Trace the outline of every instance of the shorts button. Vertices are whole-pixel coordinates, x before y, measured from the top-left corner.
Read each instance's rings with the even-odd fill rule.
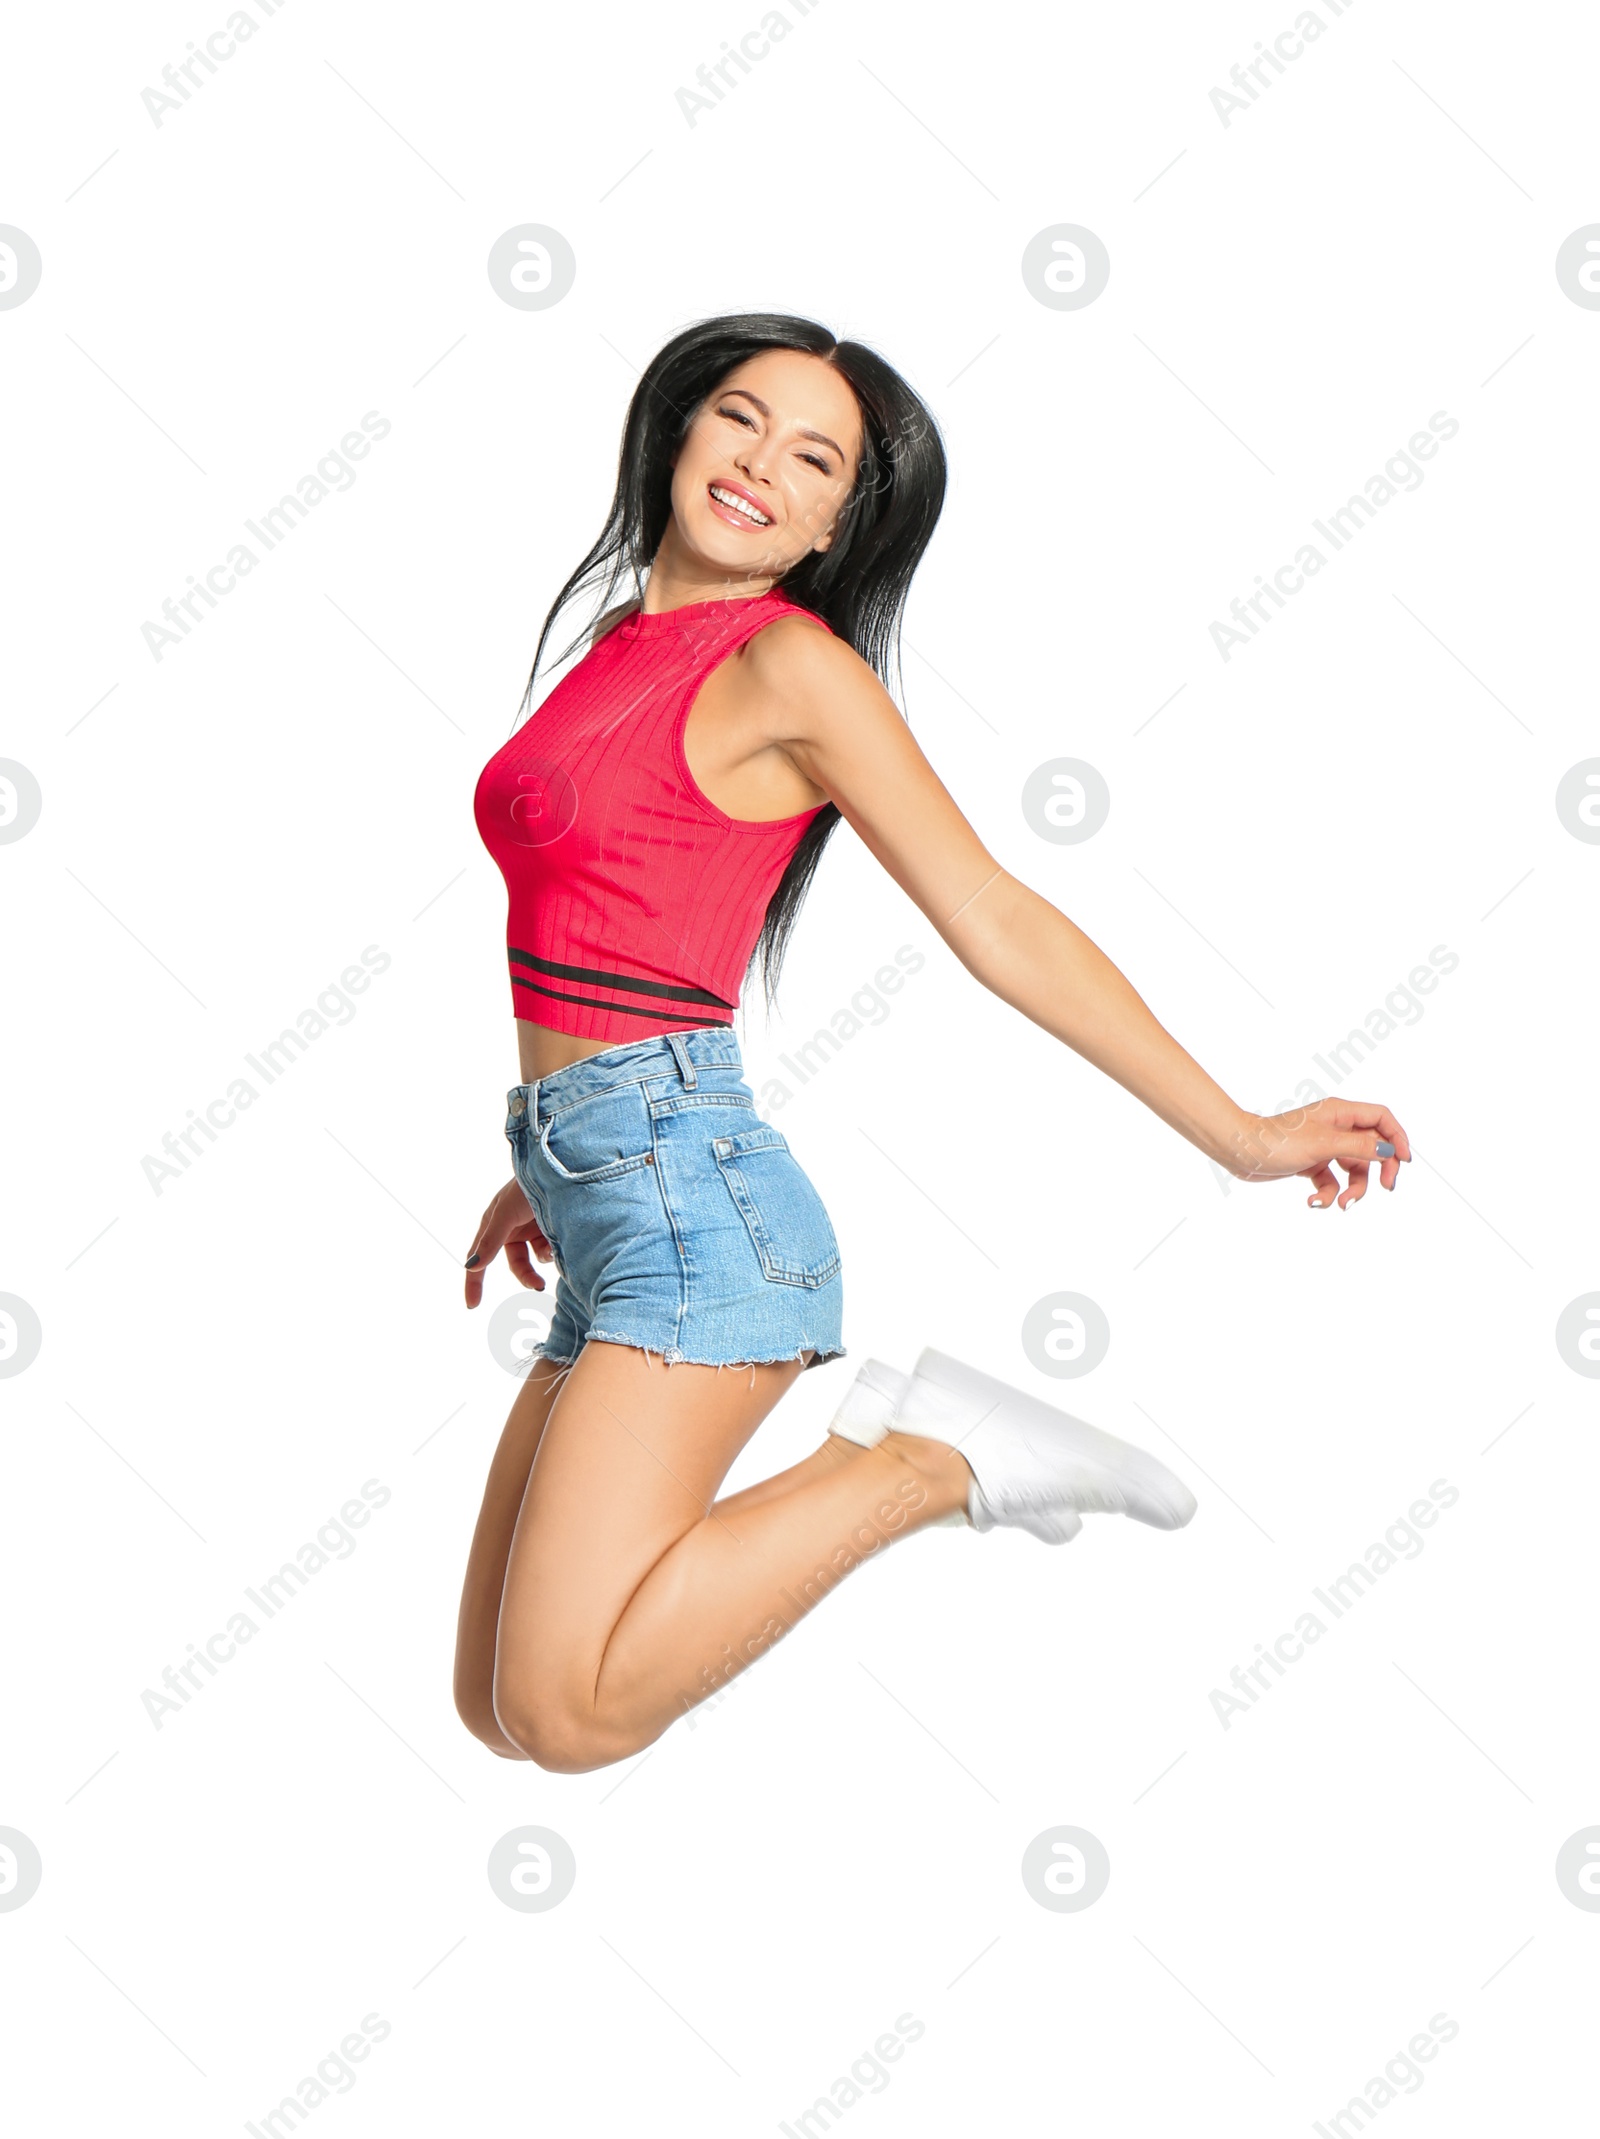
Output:
[[[526,1099],[519,1096],[512,1101],[511,1112],[515,1115],[523,1114],[526,1110]]]

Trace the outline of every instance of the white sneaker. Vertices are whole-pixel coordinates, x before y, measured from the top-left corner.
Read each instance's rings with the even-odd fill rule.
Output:
[[[1081,1512],[1117,1512],[1162,1529],[1175,1529],[1189,1522],[1198,1504],[1180,1479],[1153,1456],[933,1348],[921,1352],[894,1418],[896,1430],[946,1441],[956,1448],[975,1473],[967,1504],[972,1527],[984,1532],[998,1525],[1018,1526],[1049,1542],[1063,1542],[1077,1532]]]
[[[841,1401],[829,1429],[834,1434],[865,1447],[875,1446],[889,1431],[899,1405],[911,1383],[911,1377],[885,1362],[870,1358],[864,1362]],[[970,1525],[967,1511],[957,1508],[927,1527]]]

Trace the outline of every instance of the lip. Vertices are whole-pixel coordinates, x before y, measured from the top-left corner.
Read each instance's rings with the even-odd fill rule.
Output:
[[[774,523],[774,517],[763,501],[744,486],[721,478],[716,478],[716,487],[743,498],[764,515],[767,527],[762,527],[730,508],[722,506],[711,494],[711,486],[708,482],[706,495],[711,510],[726,523],[753,532],[766,532]]]

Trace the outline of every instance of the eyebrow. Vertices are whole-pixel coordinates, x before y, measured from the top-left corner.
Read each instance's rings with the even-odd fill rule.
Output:
[[[842,463],[846,460],[842,450],[835,441],[818,431],[802,426],[798,435],[830,447]],[[749,400],[764,417],[771,417],[770,407],[747,389],[728,389],[725,393],[729,396],[738,395]]]

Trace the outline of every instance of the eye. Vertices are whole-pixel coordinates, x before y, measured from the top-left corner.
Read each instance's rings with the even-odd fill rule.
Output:
[[[717,410],[719,415],[743,424],[748,428],[755,429],[754,421],[745,410],[735,407],[722,407]],[[833,470],[827,460],[815,454],[805,453],[798,456],[826,476],[832,476]]]

